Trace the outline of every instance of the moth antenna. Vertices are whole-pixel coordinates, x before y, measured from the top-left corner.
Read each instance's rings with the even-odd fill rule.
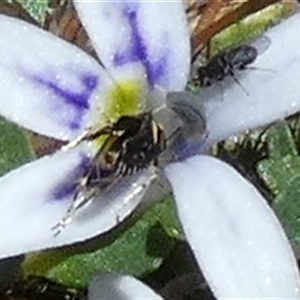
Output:
[[[252,66],[246,66],[245,69],[248,70],[260,71],[264,71],[268,72],[275,73],[275,71],[271,69],[258,67]]]
[[[67,151],[75,147],[80,144],[83,140],[85,140],[88,135],[89,135],[90,129],[91,128],[84,130],[80,135],[76,137],[71,141],[65,145],[61,147],[62,152],[63,151]]]

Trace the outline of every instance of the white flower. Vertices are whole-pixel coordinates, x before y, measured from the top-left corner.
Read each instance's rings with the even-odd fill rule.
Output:
[[[134,112],[138,103],[142,106],[146,99],[150,97],[156,85],[167,90],[182,90],[186,84],[189,68],[189,52],[188,31],[181,3],[160,3],[138,2],[134,3],[120,2],[115,3],[101,2],[85,3],[79,0],[75,4],[93,42],[94,46],[106,67],[105,71],[98,62],[81,50],[48,33],[22,21],[1,15],[0,25],[2,31],[8,33],[1,39],[0,46],[2,50],[0,78],[2,91],[1,114],[22,126],[43,134],[65,140],[72,140],[88,129],[103,124],[107,117],[104,113],[123,105],[121,112],[128,106]],[[118,199],[108,199],[104,198],[97,202],[98,207],[94,216],[79,215],[77,220],[60,235],[54,238],[52,228],[65,214],[67,209],[73,200],[74,188],[90,159],[94,146],[82,144],[68,151],[61,151],[20,168],[3,177],[0,184],[2,201],[0,210],[3,216],[0,236],[8,240],[2,244],[0,256],[4,257],[39,249],[53,247],[86,239],[108,230],[117,224],[117,214],[122,206],[124,194],[120,194]],[[179,39],[183,41],[184,47],[173,49]],[[183,24],[175,31],[171,30],[174,23]],[[152,20],[159,16],[161,20],[152,25]],[[139,203],[137,202],[129,208],[129,212]],[[164,17],[166,8],[171,12]],[[104,30],[99,36],[99,30]],[[119,99],[124,99],[124,105]]]
[[[180,91],[184,89],[188,76],[190,60],[189,36],[182,2],[136,1],[107,2],[101,1],[86,2],[77,0],[75,5],[98,54],[106,68],[105,70],[92,58],[79,49],[45,32],[21,21],[5,16],[0,17],[1,38],[0,43],[0,114],[22,126],[43,134],[65,140],[72,140],[89,128],[102,123],[102,114],[119,94],[120,89],[124,91],[125,97],[137,103],[154,97],[156,85],[166,91]],[[255,298],[271,297],[296,299],[299,295],[299,277],[294,257],[280,225],[262,197],[254,187],[229,166],[211,157],[196,155],[186,160],[169,165],[166,169],[166,174],[172,185],[180,218],[190,244],[216,296],[220,298],[246,297]],[[118,223],[118,215],[126,197],[133,189],[124,178],[123,185],[93,203],[93,208],[79,214],[71,225],[55,238],[50,228],[62,218],[73,199],[75,183],[80,177],[94,150],[93,145],[82,144],[68,151],[60,151],[53,155],[35,161],[9,173],[0,179],[0,258],[41,249],[49,248],[84,240],[109,230]],[[300,68],[298,49],[300,35],[288,33],[293,29],[296,33],[300,21],[298,15],[281,25],[268,33],[272,43],[271,47],[256,62],[259,67],[271,69],[273,72],[244,72],[243,83],[251,95],[246,95],[237,84],[226,87],[223,102],[214,95],[216,89],[209,89],[200,95],[205,101],[208,131],[207,146],[236,133],[266,124],[296,112],[300,110],[300,96],[296,84]],[[126,211],[121,217],[128,215],[142,199],[142,193],[131,202],[126,204]],[[138,183],[147,182],[151,173],[147,170],[137,177]]]

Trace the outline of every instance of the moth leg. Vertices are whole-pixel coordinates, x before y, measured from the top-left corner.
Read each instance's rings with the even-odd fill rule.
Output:
[[[55,225],[50,229],[54,231],[55,231],[54,236],[55,237],[59,235],[66,226],[73,222],[74,217],[77,211],[79,210],[91,202],[94,198],[98,191],[99,190],[95,187],[88,189],[87,190],[86,183],[87,177],[86,177],[81,180],[79,184],[78,189],[75,193],[73,202],[72,203],[69,207],[64,217]]]
[[[65,215],[57,224],[52,227],[51,228],[52,231],[55,231],[53,237],[57,237],[62,231],[65,227],[73,221],[73,215],[70,213],[69,213]]]
[[[234,73],[233,73],[232,77],[234,81],[238,84],[246,95],[247,96],[249,96],[250,95],[246,88],[245,87],[237,78]]]
[[[123,210],[127,205],[131,201],[145,190],[147,190],[150,186],[159,176],[158,172],[158,168],[154,166],[150,166],[149,169],[152,173],[150,177],[147,181],[142,184],[138,184],[134,182],[132,184],[133,189],[131,193],[125,197],[121,207],[119,209],[116,218],[117,224],[124,220],[124,214],[126,217],[129,213],[129,211],[125,211],[125,214]]]

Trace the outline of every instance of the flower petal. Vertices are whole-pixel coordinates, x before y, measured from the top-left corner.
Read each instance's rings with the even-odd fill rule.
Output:
[[[252,67],[258,70],[243,70],[237,78],[243,84],[244,89],[231,78],[228,78],[223,85],[223,98],[220,92],[220,86],[215,86],[201,90],[200,98],[204,100],[207,111],[207,124],[209,135],[207,141],[210,145],[218,141],[225,139],[231,135],[264,125],[286,117],[299,111],[300,109],[300,93],[299,89],[300,63],[300,54],[298,45],[300,44],[300,35],[297,33],[300,26],[300,14],[298,13],[268,31],[265,35],[270,39],[271,43],[270,47],[264,53],[260,54]]]
[[[170,165],[167,169],[167,175],[173,188],[180,218],[188,240],[203,271],[213,291],[218,299],[244,299],[265,299],[269,297],[275,299],[298,299],[300,295],[299,284],[299,276],[296,261],[285,235],[276,217],[263,198],[253,186],[242,177],[231,167],[214,158],[205,156],[195,156],[183,162]]]
[[[1,37],[0,42],[0,87],[1,91],[0,104],[0,114],[24,127],[43,134],[65,140],[71,139],[78,135],[84,129],[92,125],[91,112],[99,111],[104,100],[107,86],[111,86],[111,81],[98,63],[78,48],[32,25],[14,18],[1,15],[0,20]]]
[[[90,238],[110,229],[115,226],[132,212],[140,202],[146,190],[140,190],[141,185],[148,181],[153,174],[149,171],[141,172],[133,176],[112,184],[111,188],[101,194],[88,206],[78,211],[73,220],[60,234],[55,237],[56,231],[50,229],[61,221],[73,201],[76,185],[89,165],[90,159],[90,149],[82,145],[68,151],[61,151],[51,156],[45,157],[9,173],[0,179],[0,258],[28,252],[72,243]]]
[[[138,64],[142,64],[144,68],[151,86],[158,85],[169,90],[181,90],[185,88],[190,65],[190,44],[186,17],[184,11],[182,1],[168,1],[164,2],[158,1],[94,1],[87,3],[83,1],[76,0],[75,4],[79,14],[87,30],[97,52],[106,67],[114,74],[118,73],[120,68],[131,68]],[[139,78],[137,74],[135,78]]]
[[[100,274],[94,277],[89,287],[89,300],[107,299],[122,300],[139,299],[143,299],[162,300],[163,298],[161,297],[143,283],[135,278],[130,276],[126,276],[115,274]]]

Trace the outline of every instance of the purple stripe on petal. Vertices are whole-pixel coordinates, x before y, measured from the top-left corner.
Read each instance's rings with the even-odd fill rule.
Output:
[[[204,143],[205,139],[202,141],[188,141],[185,137],[181,135],[177,139],[172,146],[172,150],[174,151],[174,156],[172,162],[175,162],[184,160],[188,158],[199,154],[203,154],[205,151]]]
[[[98,76],[96,76],[91,74],[87,74],[83,76],[82,77],[82,81],[85,86],[92,91],[95,90],[98,84]]]
[[[73,90],[70,86],[70,88],[62,87],[62,83],[57,79],[52,76],[29,76],[33,81],[43,86],[48,90],[50,90],[57,100],[58,98],[63,102],[49,103],[54,110],[58,117],[62,111],[62,110],[66,110],[66,112],[73,112],[72,117],[67,120],[62,120],[67,122],[67,126],[73,130],[77,130],[80,129],[82,120],[86,112],[90,107],[90,99],[93,93],[97,87],[99,82],[99,77],[95,75],[86,73],[80,76],[79,80],[81,84],[81,91],[78,92]]]
[[[147,46],[143,37],[139,30],[138,22],[137,17],[137,10],[138,6],[132,7],[125,6],[123,12],[124,16],[128,21],[131,30],[130,41],[130,47],[125,50],[115,54],[113,61],[115,66],[121,66],[127,63],[132,62],[140,61],[144,66],[147,74],[148,80],[151,86],[158,83],[166,74],[168,59],[168,54],[167,52],[160,58],[156,61],[150,61]]]
[[[80,163],[73,169],[75,170],[70,171],[69,174],[65,174],[65,181],[63,181],[57,186],[52,190],[50,198],[52,200],[62,200],[71,195],[75,193],[75,190],[78,183],[80,179],[86,173],[89,168],[91,164],[91,160],[86,154],[82,154]]]
[[[102,178],[107,178],[111,177],[115,174],[113,169],[109,170],[110,169],[97,169],[100,167],[94,165],[94,160],[90,157],[83,153],[81,155],[81,159],[78,165],[72,170],[64,176],[65,180],[63,181],[57,186],[52,190],[50,198],[52,200],[61,200],[74,194],[77,186],[81,178],[87,174],[87,172],[91,172],[90,176],[92,183],[94,180],[95,184],[99,179],[99,175]]]

